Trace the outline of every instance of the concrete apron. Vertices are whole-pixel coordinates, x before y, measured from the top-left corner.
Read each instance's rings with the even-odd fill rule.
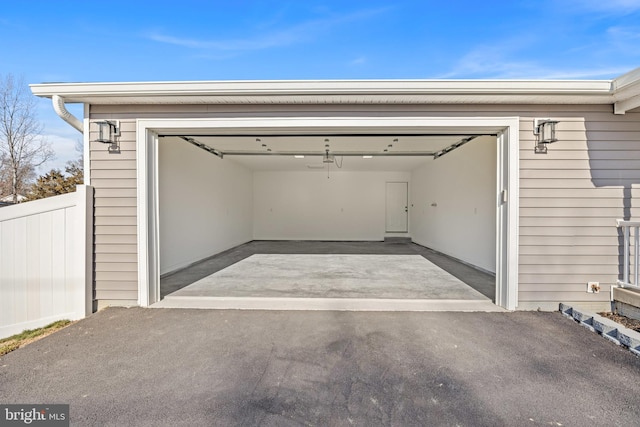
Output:
[[[192,308],[264,310],[330,310],[353,311],[506,311],[491,302],[488,298],[419,255],[357,255],[309,254],[301,255],[255,254],[245,259],[166,296],[163,300],[153,305],[154,308]]]

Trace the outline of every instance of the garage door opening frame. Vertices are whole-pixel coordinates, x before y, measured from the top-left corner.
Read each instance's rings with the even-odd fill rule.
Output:
[[[361,134],[365,132],[426,133],[460,132],[469,133],[493,133],[497,135],[496,226],[496,304],[508,310],[515,310],[518,302],[518,198],[519,160],[519,119],[515,117],[476,118],[454,117],[427,118],[423,117],[391,117],[387,118],[375,117],[306,117],[271,118],[161,119],[138,119],[136,124],[137,178],[138,302],[139,306],[148,306],[160,300],[159,182],[158,159],[158,135],[203,130],[222,135],[229,135],[252,132],[268,135],[306,132],[319,135],[330,132]]]

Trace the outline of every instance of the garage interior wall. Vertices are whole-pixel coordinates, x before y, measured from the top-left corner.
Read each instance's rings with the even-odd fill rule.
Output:
[[[160,264],[161,274],[173,271],[223,251],[252,240],[253,232],[252,204],[253,200],[253,187],[252,172],[236,163],[218,158],[178,138],[161,138],[159,146],[159,200],[160,236]]]
[[[495,137],[478,137],[468,144],[437,159],[431,159],[423,166],[411,172],[411,233],[414,242],[454,257],[495,274],[496,258],[496,176],[497,146]]]
[[[337,171],[334,166],[327,177],[327,171],[254,171],[254,240],[320,240],[343,241],[382,241],[385,235],[385,216],[386,182],[410,182],[410,172],[356,171]]]
[[[488,271],[495,272],[496,141],[494,137],[481,137],[438,159],[424,158],[424,165],[412,171],[342,171],[333,166],[328,175],[326,170],[250,170],[228,157],[220,159],[174,136],[160,139],[159,163],[160,195],[160,240],[161,274],[165,274],[252,240],[319,240],[342,241],[382,241],[385,236],[386,182],[409,182],[409,231],[406,235],[419,244],[442,252]]]

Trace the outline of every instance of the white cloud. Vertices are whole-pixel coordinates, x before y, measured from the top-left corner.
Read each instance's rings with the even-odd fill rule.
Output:
[[[577,68],[571,69],[551,69],[539,68],[539,74],[534,78],[547,79],[581,79],[603,79],[608,80],[619,76],[630,71],[633,67],[629,66],[627,67],[593,68],[589,68],[581,69]]]
[[[45,173],[52,169],[58,169],[64,172],[65,166],[68,161],[79,158],[80,154],[76,149],[76,144],[79,138],[65,137],[54,134],[44,134],[43,136],[51,145],[51,147],[55,153],[55,158],[45,163],[39,167],[38,173],[41,174]]]
[[[251,39],[241,39],[217,41],[182,38],[155,33],[148,36],[151,40],[163,43],[184,47],[197,49],[231,51],[248,50],[257,50],[288,45],[298,40],[291,33],[283,32]]]
[[[67,162],[79,158],[81,153],[77,152],[76,145],[82,142],[83,138],[82,134],[63,121],[54,111],[49,100],[41,100],[38,104],[38,118],[43,126],[43,138],[50,143],[51,148],[55,154],[55,158],[41,165],[38,170],[39,173],[45,173],[52,169],[59,169],[63,171]],[[82,107],[79,105],[68,105],[69,111],[77,117],[82,118]]]
[[[609,79],[617,77],[631,70],[635,66],[591,67],[575,67],[569,68],[549,67],[539,64],[534,61],[525,61],[512,60],[502,57],[498,58],[491,55],[484,55],[481,49],[469,54],[459,61],[452,70],[437,77],[442,78],[473,78],[496,79],[568,79]]]
[[[569,0],[565,2],[571,7],[579,10],[580,11],[597,12],[611,14],[622,15],[631,13],[640,10],[640,0],[609,0],[605,1],[599,0]]]
[[[608,28],[606,34],[608,39],[609,45],[625,53],[626,54],[635,53],[635,56],[640,58],[640,27],[618,26],[615,26]]]
[[[530,76],[533,73],[531,69],[537,68],[534,61],[515,61],[510,59],[510,57],[517,57],[519,52],[523,50],[527,45],[531,44],[530,40],[517,39],[515,38],[498,44],[482,45],[476,47],[461,57],[454,66],[452,70],[438,77],[441,78],[522,78]]]
[[[500,57],[483,56],[480,50],[467,55],[457,63],[453,70],[438,77],[443,78],[474,78],[497,79],[572,79],[609,79],[617,77],[631,70],[634,66],[614,66],[602,68],[587,67],[583,68],[574,67],[568,68],[544,66],[533,61],[525,60],[521,61]]]
[[[329,31],[332,27],[370,18],[386,12],[388,8],[362,10],[348,14],[331,16],[327,18],[307,21],[285,28],[259,34],[255,34],[245,38],[227,39],[205,39],[177,37],[159,32],[147,33],[146,38],[158,42],[194,49],[221,51],[232,51],[236,52],[243,51],[260,50],[293,45],[317,38],[324,32]]]
[[[545,55],[540,55],[540,46],[546,46],[545,41],[536,39],[531,36],[523,37],[515,36],[499,43],[479,45],[471,49],[458,60],[450,71],[438,76],[442,78],[484,78],[507,79],[607,79],[614,78],[633,69],[638,64],[633,64],[633,55],[629,55],[631,45],[628,34],[625,36],[601,38],[599,42],[564,49],[560,52],[551,51]],[[609,31],[619,35],[623,29]],[[587,58],[599,58],[591,61]],[[623,55],[616,55],[617,51]],[[629,33],[629,29],[624,30]]]

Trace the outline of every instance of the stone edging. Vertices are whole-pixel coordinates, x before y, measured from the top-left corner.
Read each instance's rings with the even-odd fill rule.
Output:
[[[640,356],[640,333],[625,327],[609,319],[603,317],[597,314],[590,313],[576,307],[572,307],[568,305],[561,303],[559,307],[560,312],[565,316],[574,320],[588,329],[599,334],[618,345],[624,346],[637,356]]]

